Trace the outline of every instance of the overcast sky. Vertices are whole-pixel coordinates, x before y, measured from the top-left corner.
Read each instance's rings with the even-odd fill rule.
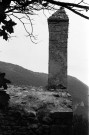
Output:
[[[25,37],[26,34],[22,25],[23,24],[17,23],[19,24],[15,27],[15,31],[14,35],[18,36],[16,37],[15,37],[9,40],[10,41],[4,41],[0,36],[0,61],[3,61],[16,64],[24,67],[30,70],[36,71],[37,72],[41,72],[48,73],[48,43],[49,39],[48,30],[47,19],[41,12],[39,15],[34,18],[34,24],[33,29],[34,27],[34,33],[38,35],[38,41],[37,39],[38,44],[34,44],[31,42],[29,38]],[[89,54],[88,56],[89,48],[89,20],[84,19],[73,13],[69,11],[67,11],[67,13],[69,17],[69,24],[68,43],[68,74],[76,77],[86,84],[88,85],[89,77]],[[46,14],[46,15],[50,16],[47,14]]]

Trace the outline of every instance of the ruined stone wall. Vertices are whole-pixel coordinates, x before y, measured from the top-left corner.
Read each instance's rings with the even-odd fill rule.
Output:
[[[72,135],[72,129],[70,128],[71,120],[72,115],[71,114],[66,115],[65,113],[58,113],[60,112],[53,113],[48,116],[45,116],[44,113],[43,113],[39,115],[41,116],[37,117],[32,114],[26,115],[21,115],[21,113],[19,112],[14,111],[13,113],[13,110],[9,110],[6,112],[0,112],[0,135]],[[64,125],[66,124],[67,126]],[[71,115],[71,117],[69,116]]]
[[[48,83],[54,85],[52,84],[56,85],[61,84],[64,86],[67,86],[67,46],[68,30],[68,21],[69,21],[68,19],[64,19],[64,18],[60,20],[60,18],[54,17],[54,16],[48,19],[49,35],[49,78]]]

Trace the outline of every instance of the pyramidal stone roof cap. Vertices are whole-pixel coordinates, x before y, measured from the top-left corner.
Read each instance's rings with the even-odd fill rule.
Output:
[[[48,20],[49,21],[68,21],[69,19],[63,7],[59,7],[61,8],[59,9],[53,14],[51,14],[53,15],[49,17]]]

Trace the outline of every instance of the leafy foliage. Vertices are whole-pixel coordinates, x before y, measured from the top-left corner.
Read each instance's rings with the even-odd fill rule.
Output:
[[[3,24],[0,30],[0,36],[3,36],[3,39],[7,40],[9,36],[9,34],[14,33],[14,28],[12,27],[16,25],[17,24],[13,21],[12,20],[11,18],[9,21],[3,20],[2,21],[4,25]]]

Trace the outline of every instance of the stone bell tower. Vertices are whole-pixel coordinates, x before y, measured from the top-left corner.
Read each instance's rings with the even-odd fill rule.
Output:
[[[49,72],[48,83],[49,85],[53,85],[57,86],[61,84],[63,86],[66,88],[67,86],[67,45],[68,31],[68,27],[69,21],[68,16],[67,16],[65,11],[64,8],[61,7],[60,9],[51,16],[48,19],[49,35]]]
[[[65,91],[67,88],[67,47],[68,31],[68,27],[69,21],[68,16],[67,16],[65,11],[64,8],[61,7],[60,9],[51,16],[48,18],[49,36],[49,67],[48,82],[48,86],[49,90],[51,89],[55,89],[58,93],[62,88],[62,91]],[[72,128],[73,112],[67,111],[69,112],[56,112],[55,117],[56,122],[57,120],[61,122],[61,125],[60,123],[52,127],[52,135],[72,135]]]

